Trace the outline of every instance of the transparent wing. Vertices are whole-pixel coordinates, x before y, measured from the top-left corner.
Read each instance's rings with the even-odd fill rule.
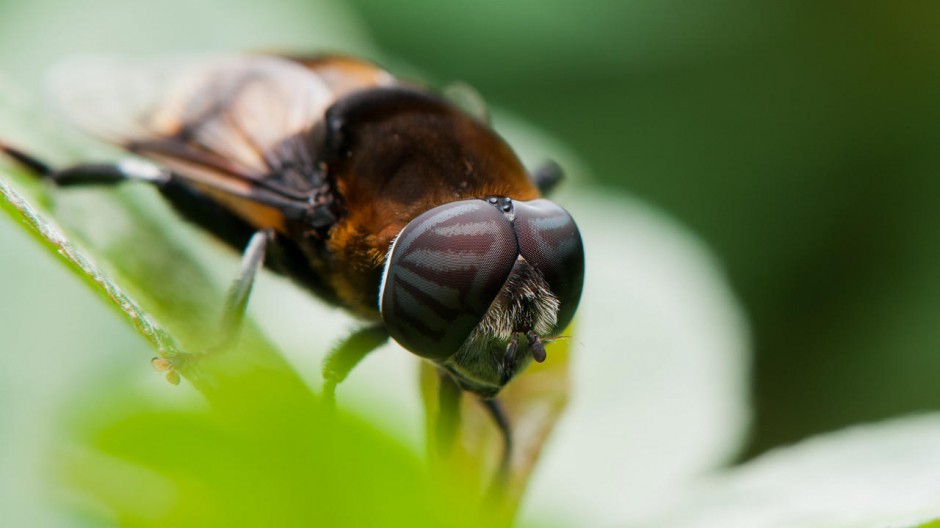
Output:
[[[52,94],[65,115],[85,131],[147,157],[156,159],[181,175],[215,187],[227,188],[240,194],[245,191],[245,185],[283,177],[313,163],[313,154],[299,135],[316,123],[341,93],[327,79],[301,64],[287,59],[271,56],[242,55],[238,56],[165,59],[137,62],[117,58],[95,57],[73,60],[55,69],[51,77]],[[286,187],[302,193],[310,182],[283,181]]]
[[[165,59],[137,62],[117,58],[91,57],[67,62],[54,70],[51,81],[53,94],[66,116],[83,129],[108,141],[127,147],[150,143],[169,142],[224,159],[247,174],[263,174],[269,170],[264,155],[282,141],[314,124],[334,98],[333,93],[317,75],[289,61],[270,56],[233,56],[180,59]]]

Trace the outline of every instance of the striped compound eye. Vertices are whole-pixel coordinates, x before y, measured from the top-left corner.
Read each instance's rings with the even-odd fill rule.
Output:
[[[518,245],[510,222],[498,209],[482,200],[465,200],[442,205],[423,213],[406,225],[391,248],[382,284],[380,308],[389,334],[405,348],[420,356],[433,359],[445,359],[456,352],[480,321],[506,281],[518,256]]]
[[[584,275],[584,257],[583,246],[579,231],[571,216],[562,208],[550,200],[540,199],[515,203],[514,229],[520,246],[520,254],[535,268],[541,273],[560,303],[556,326],[557,333],[563,331],[571,321],[579,303],[582,291]]]
[[[411,352],[430,359],[443,360],[456,353],[482,319],[510,276],[517,259],[521,255],[543,273],[544,278],[560,300],[559,323],[567,324],[577,306],[583,278],[583,253],[580,236],[574,223],[565,211],[546,199],[521,203],[502,198],[498,201],[466,200],[438,206],[413,219],[401,232],[390,250],[380,293],[380,310],[390,336]]]

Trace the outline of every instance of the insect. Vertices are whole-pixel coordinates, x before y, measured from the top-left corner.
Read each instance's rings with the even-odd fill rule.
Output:
[[[243,253],[243,269],[227,298],[225,335],[235,336],[257,271],[263,266],[286,276],[325,301],[343,307],[368,323],[325,361],[326,390],[329,396],[359,359],[391,337],[409,351],[438,365],[442,391],[458,388],[479,395],[504,435],[506,461],[512,444],[508,421],[495,397],[529,362],[546,360],[544,342],[558,335],[570,323],[580,300],[584,270],[583,246],[576,223],[564,209],[540,195],[560,179],[556,165],[529,174],[510,147],[484,121],[429,91],[396,78],[370,62],[339,56],[305,58],[259,55],[206,58],[188,66],[128,68],[103,62],[80,68],[69,78],[61,97],[67,114],[82,128],[139,156],[127,162],[82,164],[57,170],[18,149],[3,145],[1,150],[58,186],[115,183],[138,179],[154,184],[181,215]]]

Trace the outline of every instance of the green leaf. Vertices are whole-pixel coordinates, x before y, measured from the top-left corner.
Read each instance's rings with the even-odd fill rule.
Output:
[[[61,257],[67,266],[89,285],[100,293],[116,308],[126,315],[139,333],[149,341],[160,357],[172,358],[178,355],[181,351],[175,340],[151,320],[134,301],[93,262],[91,258],[73,244],[54,223],[41,214],[38,208],[32,205],[5,180],[0,179],[0,208],[13,219],[20,222],[29,228],[29,233],[48,250]]]
[[[54,222],[13,187],[12,180],[20,181],[31,176],[21,173],[4,172],[0,185],[0,203],[5,212],[30,230],[47,250],[54,253],[110,304],[125,315],[137,332],[151,343],[158,357],[164,360],[171,372],[180,371],[208,396],[219,382],[192,360],[222,337],[217,335],[223,298],[189,248],[184,247],[168,227],[168,214],[151,213],[134,195],[103,196],[99,193],[74,197],[61,215],[87,250],[71,241]],[[252,346],[251,355],[235,352],[227,355],[226,361],[255,363],[286,372],[293,372],[250,320],[246,320],[241,339]],[[104,214],[112,226],[133,226],[126,230],[112,229],[107,237],[95,231],[96,214]],[[42,197],[41,190],[28,183],[36,196]],[[300,383],[300,379],[294,375],[293,383]]]
[[[230,366],[212,365],[212,369],[226,370],[222,387],[208,408],[175,408],[165,400],[156,402],[120,379],[106,382],[107,390],[72,411],[66,437],[56,457],[60,480],[70,492],[62,500],[87,517],[113,521],[122,526],[477,526],[478,504],[461,484],[449,478],[430,480],[421,460],[407,448],[359,420],[325,409],[310,390],[296,390],[292,383],[284,384],[284,372],[255,368],[228,370]]]

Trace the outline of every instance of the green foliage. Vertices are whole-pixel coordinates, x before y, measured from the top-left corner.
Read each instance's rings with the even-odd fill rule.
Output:
[[[105,197],[98,195],[79,196],[57,212],[84,246],[92,250],[94,257],[71,241],[43,212],[5,182],[0,182],[3,211],[27,226],[32,234],[49,250],[61,257],[70,269],[106,298],[109,304],[123,312],[139,333],[152,343],[159,357],[170,362],[171,370],[183,370],[201,390],[212,391],[217,373],[204,370],[181,349],[181,343],[197,352],[212,346],[217,338],[210,329],[217,329],[222,303],[221,291],[212,287],[212,281],[190,249],[186,247],[172,229],[174,218],[166,211],[156,212],[142,203],[143,196],[127,193],[123,196]],[[248,319],[240,337],[251,346],[251,354],[232,359],[290,372],[290,368]],[[12,171],[9,175],[12,181],[19,182],[41,203],[52,203],[34,176]],[[114,230],[103,236],[91,211],[106,206],[110,224],[133,226],[129,231]],[[294,375],[294,383],[301,383]]]
[[[124,526],[476,526],[479,521],[474,503],[457,504],[459,484],[438,479],[432,483],[420,459],[398,443],[355,418],[326,410],[308,389],[295,385],[283,370],[245,369],[236,375],[227,367],[216,364],[205,367],[226,379],[215,389],[209,407],[176,409],[164,402],[155,404],[119,380],[109,380],[108,389],[96,396],[94,404],[71,413],[70,440],[57,458],[63,484],[73,491],[69,503]]]

